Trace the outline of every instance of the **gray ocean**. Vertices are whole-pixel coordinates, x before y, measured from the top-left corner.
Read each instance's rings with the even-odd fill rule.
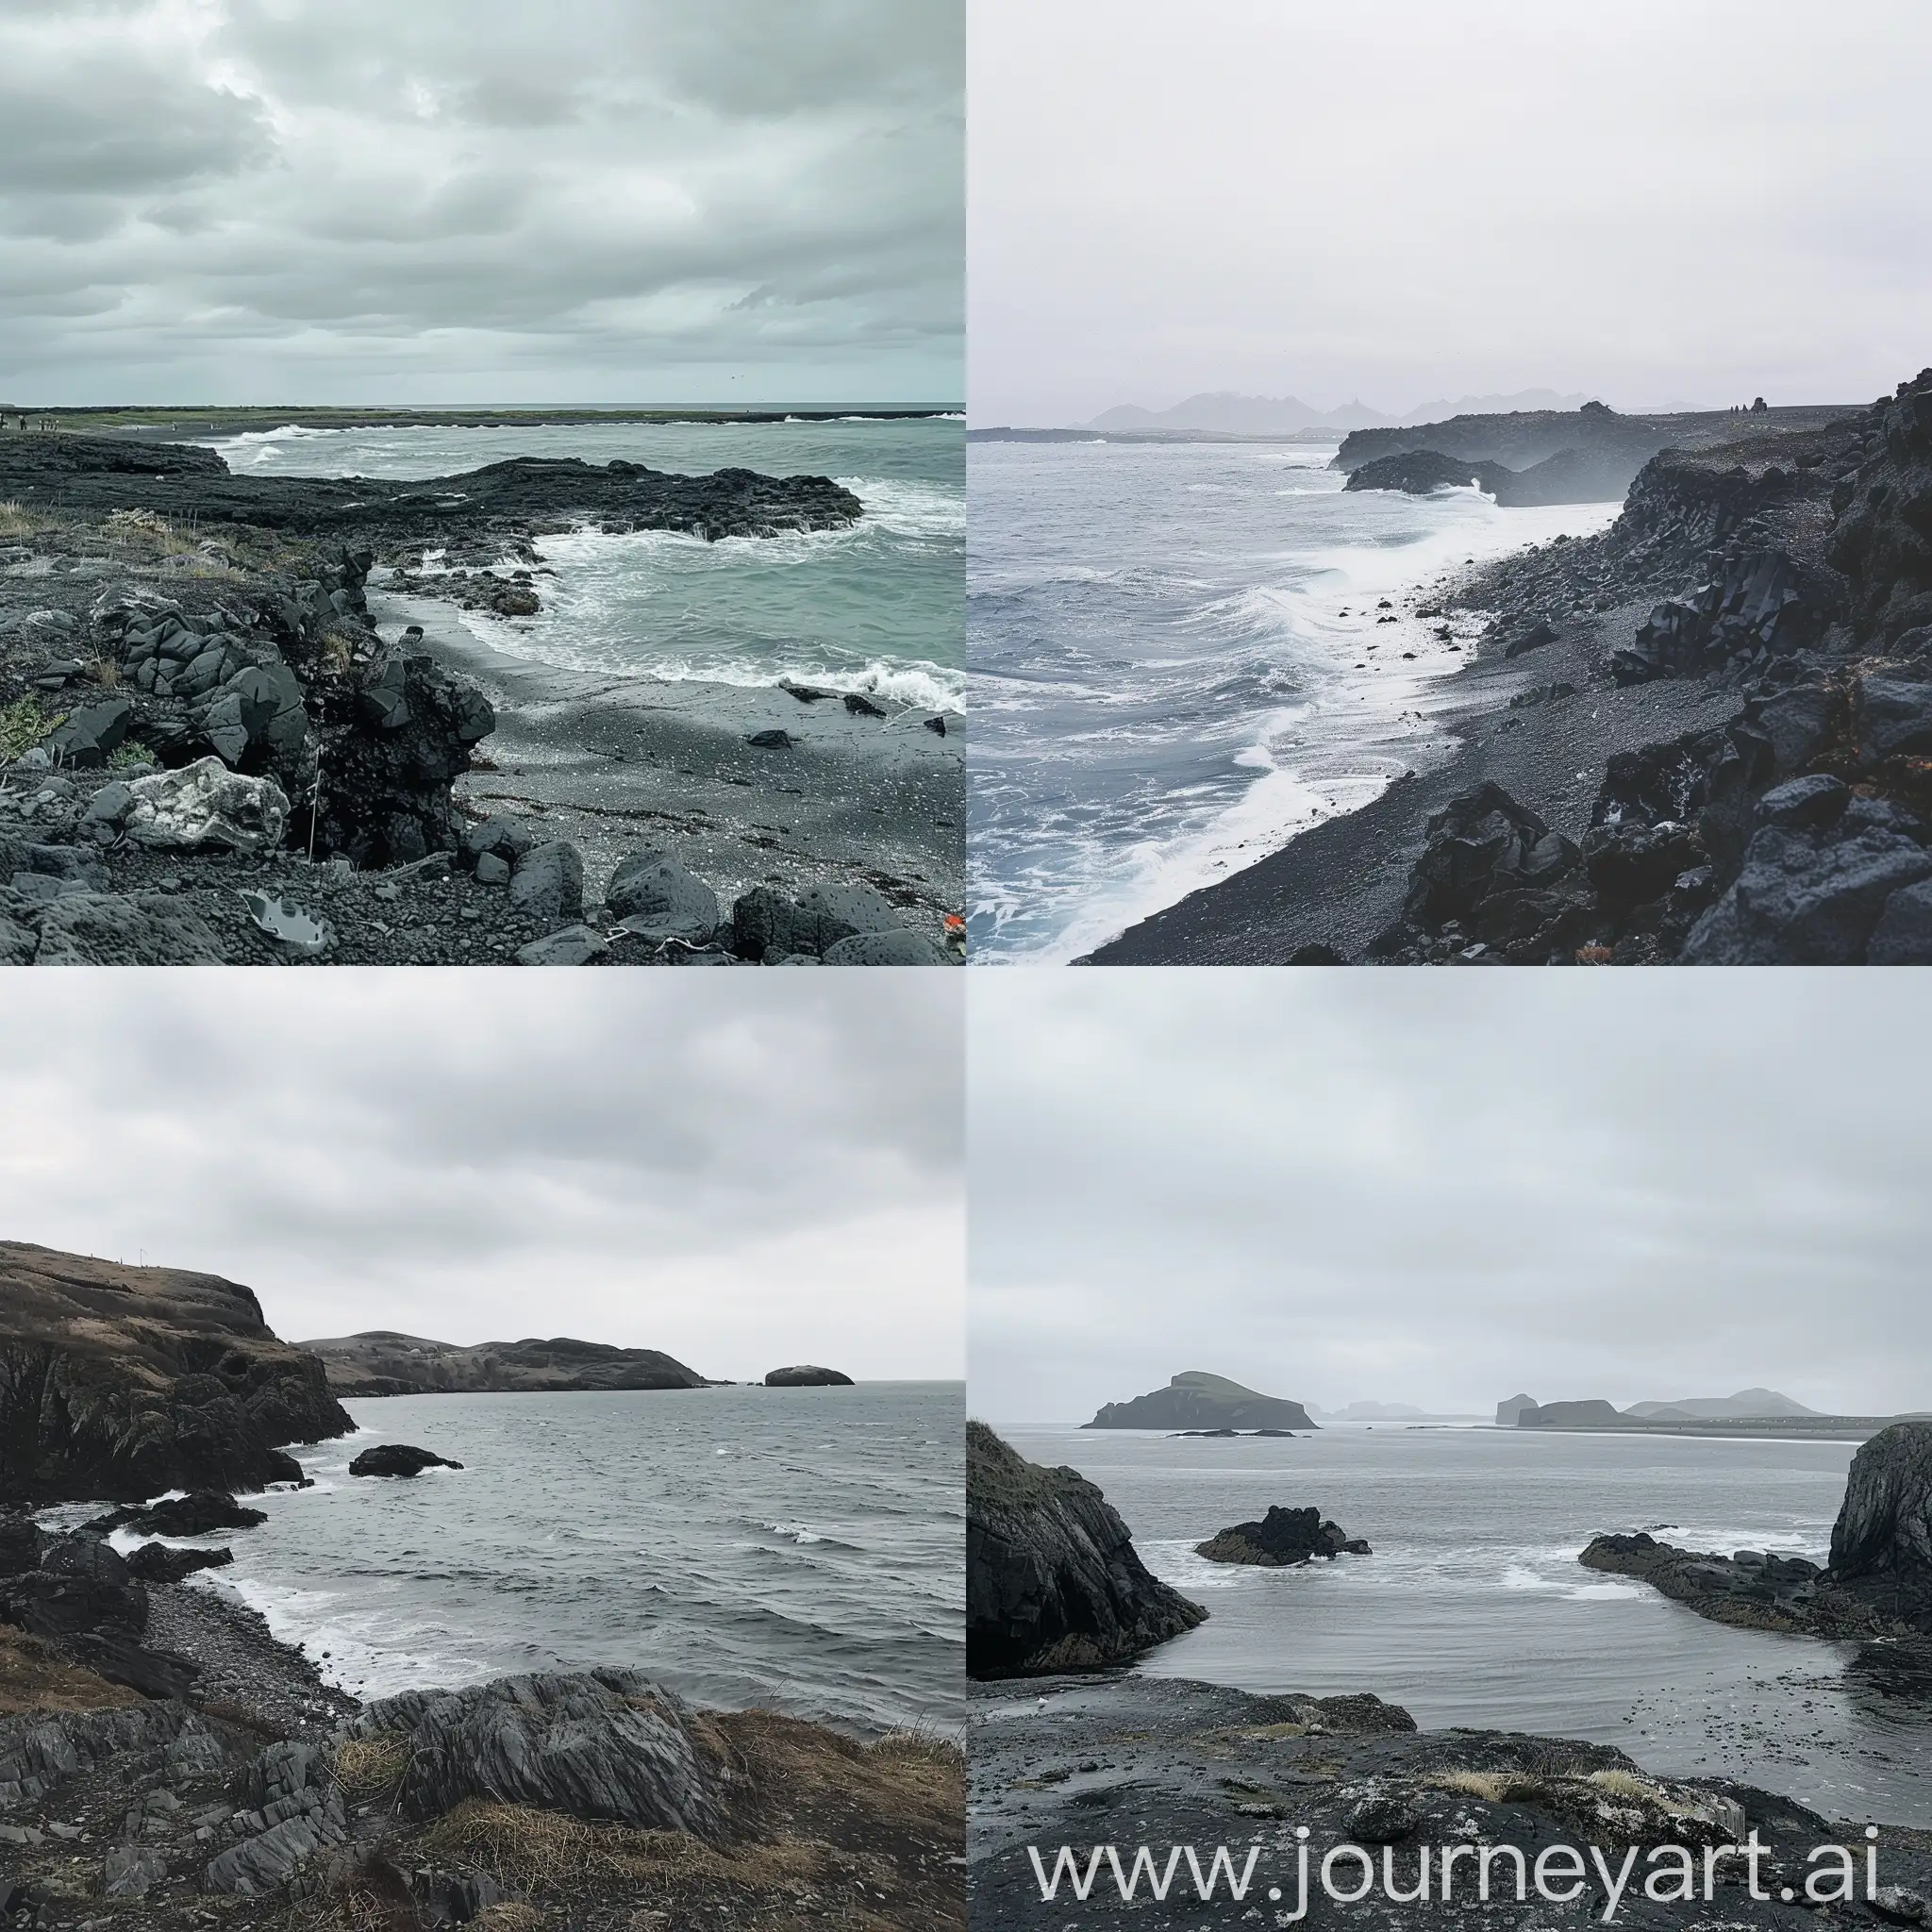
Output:
[[[591,424],[502,427],[281,428],[206,440],[239,475],[412,478],[457,474],[514,457],[576,458],[598,465],[619,458],[685,475],[738,466],[775,475],[828,475],[858,495],[866,513],[851,530],[717,541],[657,531],[609,535],[585,528],[542,539],[540,552],[558,575],[539,581],[545,608],[532,620],[465,611],[461,621],[493,646],[530,660],[585,671],[763,686],[786,677],[895,698],[928,708],[960,709],[964,694],[965,425],[953,418],[886,422],[857,418],[837,422]]]
[[[1422,1726],[1528,1730],[1616,1744],[1654,1772],[1728,1776],[1786,1793],[1833,1818],[1932,1826],[1932,1709],[1893,1697],[1859,1670],[1857,1647],[1715,1625],[1641,1584],[1582,1569],[1574,1558],[1597,1531],[1651,1528],[1667,1541],[1702,1549],[1765,1548],[1823,1558],[1855,1443],[1516,1432],[1487,1428],[1333,1425],[1292,1439],[1202,1439],[1045,1427],[1004,1431],[1030,1459],[1071,1464],[1098,1483],[1125,1519],[1150,1569],[1209,1608],[1209,1621],[1144,1659],[1141,1671],[1271,1691],[1373,1691],[1407,1708]],[[1224,1525],[1259,1517],[1271,1504],[1315,1506],[1372,1544],[1374,1556],[1280,1571],[1208,1563],[1192,1547]]]
[[[912,1724],[957,1730],[963,1707],[963,1391],[958,1384],[879,1383],[850,1388],[424,1396],[349,1402],[359,1435],[296,1451],[316,1487],[267,1495],[268,1524],[214,1539],[234,1549],[234,1567],[195,1579],[197,1586],[230,1590],[265,1615],[279,1639],[304,1642],[336,1681],[364,1697],[540,1669],[626,1664],[655,1676],[701,1705],[765,1707],[868,1731]],[[414,1442],[466,1465],[403,1482],[349,1477],[350,1458],[376,1441]]]

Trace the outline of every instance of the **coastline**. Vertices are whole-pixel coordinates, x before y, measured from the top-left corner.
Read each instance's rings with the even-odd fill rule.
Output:
[[[379,636],[393,645],[410,625],[423,627],[412,646],[483,690],[496,715],[487,763],[458,777],[453,792],[478,820],[498,816],[528,820],[541,839],[567,838],[584,853],[587,881],[607,878],[623,851],[641,842],[672,844],[688,869],[712,885],[723,904],[758,884],[795,892],[825,881],[870,885],[900,908],[908,923],[938,941],[963,891],[964,724],[950,713],[944,737],[924,727],[925,710],[894,707],[884,719],[854,712],[836,697],[805,704],[782,689],[584,672],[546,664],[496,648],[465,625],[456,606],[372,585],[367,601]],[[791,745],[762,751],[746,741],[764,731],[784,730]]]

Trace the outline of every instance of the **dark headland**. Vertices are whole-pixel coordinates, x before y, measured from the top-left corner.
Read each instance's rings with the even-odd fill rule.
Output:
[[[0,1924],[69,1931],[119,1924],[173,1932],[216,1924],[247,1932],[370,1932],[474,1924],[487,1932],[628,1932],[646,1924],[821,1925],[885,1932],[914,1924],[964,1929],[963,1761],[957,1744],[919,1732],[861,1739],[763,1710],[702,1710],[629,1669],[537,1674],[358,1703],[231,1597],[181,1580],[231,1554],[148,1541],[124,1557],[107,1535],[248,1537],[264,1514],[233,1495],[305,1479],[286,1446],[350,1432],[317,1356],[275,1339],[250,1290],[211,1275],[118,1265],[8,1242],[0,1258]],[[394,1443],[368,1453],[368,1474],[391,1479],[459,1467],[431,1453]],[[36,1524],[38,1505],[97,1497],[130,1501],[64,1533]],[[180,1486],[189,1496],[148,1508],[138,1500]]]
[[[1366,1690],[1344,1696],[1259,1695],[1180,1678],[1136,1675],[1119,1667],[1196,1624],[1204,1613],[1144,1571],[1124,1524],[1086,1478],[1028,1463],[983,1424],[970,1424],[968,1468],[971,1879],[974,1928],[1018,1932],[1055,1911],[1095,1927],[1191,1926],[1222,1918],[1404,1932],[1423,1922],[1459,1932],[1601,1922],[1608,1891],[1586,1863],[1576,1898],[1557,1913],[1507,1892],[1481,1900],[1471,1870],[1424,1909],[1388,1901],[1379,1881],[1386,1856],[1400,1890],[1413,1891],[1422,1846],[1515,1845],[1530,1866],[1547,1847],[1598,1845],[1615,1873],[1628,1847],[1742,1845],[1753,1832],[1762,1848],[1754,1883],[1743,1858],[1719,1859],[1709,1906],[1644,1897],[1645,1866],[1622,1896],[1614,1923],[1641,1928],[1721,1927],[1736,1932],[1924,1923],[1932,1890],[1932,1832],[1881,1825],[1879,1896],[1834,1906],[1805,1899],[1810,1849],[1830,1843],[1864,1848],[1867,1820],[1829,1821],[1790,1799],[1733,1779],[1659,1777],[1613,1747],[1499,1730],[1421,1731],[1407,1712]],[[1862,1450],[1832,1548],[1846,1589],[1895,1603],[1902,1573],[1923,1577],[1928,1487],[1923,1450],[1909,1442]],[[1237,1874],[1255,1852],[1255,1889],[1237,1904],[1222,1880],[1210,1904],[1185,1865],[1165,1899],[1124,1900],[1103,1848],[1117,1846],[1124,1880],[1143,1844],[1160,1868],[1191,1845],[1205,1873],[1218,1845],[1228,1847]],[[1296,1860],[1305,1841],[1314,1869],[1336,1845],[1361,1847],[1379,1882],[1367,1899],[1340,1906],[1311,1885],[1307,1918],[1294,1921]],[[1101,1859],[1088,1904],[1041,1905],[1041,1887],[1066,1845],[1080,1871]],[[1352,1890],[1361,1866],[1353,1858],[1337,1882]]]
[[[1431,488],[1473,475],[1507,501],[1622,500],[1622,515],[1600,537],[1544,544],[1413,594],[1413,616],[1487,612],[1488,633],[1443,721],[1457,742],[1443,762],[1391,786],[1363,810],[1318,825],[1263,860],[1146,920],[1091,956],[1093,963],[1897,963],[1932,961],[1932,370],[1867,408],[1772,409],[1683,418],[1624,418],[1599,408],[1352,433],[1336,458],[1355,487]]]
[[[235,476],[217,453],[190,442],[19,428],[0,425],[0,963],[947,963],[963,868],[963,752],[958,720],[854,693],[593,675],[531,663],[483,644],[458,621],[463,607],[515,619],[540,610],[552,574],[539,546],[547,535],[584,526],[755,539],[851,526],[866,507],[830,478],[727,469],[694,477],[624,463],[520,458],[426,481]]]

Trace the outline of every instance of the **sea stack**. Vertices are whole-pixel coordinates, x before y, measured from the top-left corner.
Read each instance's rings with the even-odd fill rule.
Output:
[[[1235,1524],[1195,1547],[1199,1555],[1213,1561],[1267,1567],[1304,1566],[1318,1557],[1332,1560],[1341,1554],[1366,1556],[1373,1553],[1367,1541],[1350,1537],[1346,1531],[1313,1507],[1292,1508],[1274,1505],[1261,1520]]]
[[[809,1364],[774,1369],[764,1377],[765,1387],[855,1386],[853,1378],[836,1370]]]
[[[1095,1670],[1122,1664],[1203,1622],[1208,1612],[1150,1574],[1134,1550],[1128,1528],[1096,1486],[1071,1468],[1041,1466],[1028,1461],[985,1424],[975,1421],[967,1425],[967,1665],[969,1675],[983,1678]]]
[[[1540,1407],[1534,1397],[1524,1394],[1518,1394],[1501,1402],[1496,1406],[1495,1419],[1497,1425],[1507,1427],[1516,1426],[1525,1410],[1534,1410]]]
[[[1188,1430],[1241,1429],[1313,1430],[1316,1426],[1299,1402],[1260,1393],[1230,1380],[1201,1371],[1190,1371],[1174,1375],[1168,1386],[1124,1403],[1104,1405],[1086,1427]]]
[[[1913,1628],[1932,1635],[1932,1422],[1915,1421],[1893,1424],[1862,1445],[1851,1462],[1844,1500],[1833,1530],[1828,1574],[1834,1585]]]

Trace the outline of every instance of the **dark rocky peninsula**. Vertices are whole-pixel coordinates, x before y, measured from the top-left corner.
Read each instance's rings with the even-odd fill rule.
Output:
[[[1130,1531],[1095,1485],[1070,1468],[1048,1468],[1027,1461],[981,1422],[967,1424],[967,1670],[981,1678],[1102,1669],[1121,1664],[1201,1623],[1208,1612],[1150,1574],[1133,1548]]]
[[[1702,1554],[1658,1541],[1648,1532],[1598,1535],[1578,1557],[1586,1567],[1639,1578],[1714,1622],[1826,1637],[1874,1640],[1905,1647],[1932,1668],[1932,1421],[1895,1424],[1866,1441],[1853,1457],[1826,1565],[1760,1551]]]
[[[773,1370],[764,1377],[765,1385],[771,1387],[854,1387],[853,1378],[838,1371],[813,1365],[796,1365]]]
[[[1368,1556],[1373,1553],[1366,1540],[1352,1537],[1335,1522],[1324,1518],[1317,1507],[1272,1506],[1261,1520],[1234,1524],[1195,1547],[1199,1555],[1212,1561],[1266,1567],[1305,1566],[1318,1557],[1333,1561],[1340,1555]]]
[[[688,1389],[711,1386],[705,1378],[661,1351],[627,1348],[567,1338],[459,1345],[387,1331],[368,1331],[350,1336],[304,1341],[296,1345],[323,1361],[331,1391],[341,1399],[451,1392],[580,1392],[592,1391]]]
[[[1411,963],[1907,963],[1932,960],[1932,803],[1924,774],[1932,737],[1932,370],[1865,408],[1736,415],[1658,448],[1635,475],[1617,523],[1597,538],[1544,544],[1417,594],[1414,615],[1485,612],[1488,633],[1449,722],[1458,741],[1441,762],[1137,927],[1092,957],[1100,963],[1318,961]],[[1492,442],[1441,455],[1503,459]],[[1541,445],[1521,427],[1519,458]],[[1395,453],[1364,442],[1361,460]]]
[[[628,463],[521,458],[427,482],[234,476],[212,450],[106,437],[0,433],[0,963],[948,963],[961,824],[958,733],[865,698],[824,706],[822,692],[581,677],[491,652],[436,613],[467,607],[514,618],[541,608],[541,537],[582,525],[752,539],[850,525],[864,507],[829,478],[667,475]]]
[[[1223,1377],[1197,1370],[1177,1374],[1167,1387],[1123,1403],[1104,1405],[1086,1427],[1166,1429],[1194,1433],[1216,1433],[1244,1429],[1284,1431],[1316,1428],[1301,1404],[1288,1399],[1264,1395]]]
[[[98,1497],[137,1502],[173,1489],[233,1491],[300,1479],[303,1472],[285,1445],[350,1434],[355,1425],[329,1391],[321,1361],[278,1341],[249,1289],[215,1276],[162,1268],[135,1268],[15,1242],[0,1242],[0,1503],[37,1505]]]

